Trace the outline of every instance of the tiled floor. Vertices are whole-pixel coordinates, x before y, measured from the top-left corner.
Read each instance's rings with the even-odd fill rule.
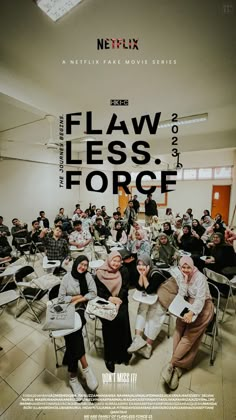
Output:
[[[214,410],[190,409],[181,410],[175,409],[168,409],[151,410],[150,406],[141,410],[128,410],[129,417],[125,417],[125,410],[114,410],[113,419],[127,419],[138,419],[143,420],[152,414],[152,420],[157,419],[195,420],[203,418],[221,420],[236,420],[236,400],[235,396],[236,382],[236,327],[235,316],[228,314],[220,328],[218,342],[218,350],[214,366],[209,366],[209,350],[202,344],[196,360],[195,367],[181,378],[179,387],[176,391],[170,392],[166,389],[161,378],[160,373],[163,366],[170,359],[172,348],[172,338],[168,339],[165,327],[158,338],[151,360],[142,359],[138,357],[132,359],[129,366],[117,365],[116,372],[137,373],[137,380],[135,384],[119,383],[105,384],[102,379],[102,374],[107,373],[102,356],[102,350],[96,350],[93,344],[89,351],[86,337],[85,339],[89,363],[93,366],[99,381],[98,396],[97,402],[87,402],[86,405],[75,403],[71,398],[70,409],[48,409],[39,406],[35,409],[22,409],[22,396],[28,394],[39,395],[72,395],[68,384],[66,367],[56,368],[53,347],[47,332],[42,331],[42,326],[32,321],[25,311],[18,319],[14,318],[15,303],[8,306],[0,318],[0,345],[4,348],[0,353],[0,417],[5,420],[37,419],[42,420],[67,418],[72,419],[76,418],[88,420],[109,419],[110,411],[103,410],[98,404],[100,394],[107,394],[111,397],[115,394],[158,394],[163,397],[177,395],[191,398],[197,397],[201,394],[213,394],[217,403]],[[137,303],[130,298],[130,315],[132,330],[134,332],[134,326]],[[90,343],[92,343],[94,325],[92,321],[88,324]],[[36,269],[40,275],[42,270],[37,264]],[[42,324],[45,315],[41,315]],[[171,329],[173,334],[174,324]]]

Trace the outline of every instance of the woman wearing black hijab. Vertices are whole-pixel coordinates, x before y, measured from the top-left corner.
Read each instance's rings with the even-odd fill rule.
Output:
[[[89,262],[88,258],[81,254],[74,262],[72,268],[71,273],[67,273],[64,277],[60,286],[58,300],[58,302],[72,303],[76,305],[76,310],[80,315],[82,323],[82,328],[79,330],[65,336],[65,341],[66,349],[63,361],[63,365],[68,365],[68,371],[70,375],[69,383],[73,392],[76,396],[77,402],[81,402],[85,393],[77,378],[78,362],[80,360],[84,376],[88,387],[93,391],[98,387],[98,382],[90,366],[89,368],[86,358],[84,343],[82,332],[83,325],[85,324],[84,311],[84,304],[88,301],[96,297],[97,293],[96,285],[91,274],[87,271]]]
[[[208,250],[207,254],[210,255],[210,258],[206,259],[205,263],[208,268],[218,273],[223,274],[223,270],[227,267],[231,267],[236,266],[236,255],[232,246],[226,244],[224,240],[224,235],[219,232],[215,232],[212,237],[212,242],[208,244]]]
[[[192,231],[195,231],[199,237],[200,239],[201,237],[204,233],[205,232],[205,228],[199,223],[198,219],[193,219],[192,224]]]

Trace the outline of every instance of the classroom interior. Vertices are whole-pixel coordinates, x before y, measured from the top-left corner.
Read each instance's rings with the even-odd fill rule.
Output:
[[[141,171],[151,171],[157,179],[143,178],[143,188],[157,187],[154,194],[158,202],[160,220],[164,219],[166,207],[181,215],[190,207],[198,220],[206,208],[213,215],[222,213],[227,224],[236,230],[236,139],[235,44],[235,6],[226,8],[220,0],[216,0],[214,5],[204,1],[184,0],[165,2],[153,0],[144,1],[85,0],[55,24],[37,6],[34,1],[3,0],[0,17],[2,57],[0,65],[1,84],[0,95],[0,214],[4,219],[4,224],[11,227],[14,216],[30,226],[40,211],[44,209],[51,225],[61,206],[71,218],[77,202],[84,211],[91,203],[100,208],[104,204],[109,215],[119,206],[124,210],[128,200],[136,193],[141,204],[140,220],[144,219],[144,194],[137,190],[136,177]],[[65,367],[56,368],[53,347],[48,332],[42,331],[45,314],[41,314],[41,324],[35,323],[25,312],[18,318],[14,317],[14,302],[0,316],[0,344],[3,349],[0,353],[0,417],[5,420],[16,418],[36,419],[84,418],[88,415],[108,415],[106,410],[71,409],[67,410],[24,410],[20,404],[25,394],[71,394]],[[150,415],[155,420],[161,415],[163,419],[191,418],[198,420],[205,414],[208,419],[231,420],[236,419],[235,390],[235,362],[236,326],[234,309],[231,305],[223,323],[219,325],[216,359],[213,367],[209,362],[209,348],[202,342],[194,368],[184,376],[178,389],[170,394],[213,394],[217,404],[213,410],[139,410],[128,414]],[[132,394],[167,394],[159,373],[171,355],[174,322],[172,318],[170,339],[165,326],[156,342],[152,358],[148,360],[137,358],[127,367],[117,366],[117,372],[137,373],[137,383],[132,390]],[[90,321],[85,339],[87,355],[99,379],[98,394],[130,393],[125,384],[102,384],[102,376],[106,371],[102,355],[102,340],[98,337],[99,348],[94,347],[94,323]],[[121,37],[139,37],[139,51],[110,49],[97,51],[96,38]],[[65,133],[62,149],[60,154],[59,116],[70,113],[81,113],[79,126],[74,124],[71,135]],[[134,133],[131,121],[149,113],[151,120],[160,112],[160,125],[152,135],[145,124],[141,135]],[[133,142],[148,141],[151,161],[144,165],[134,162]],[[113,165],[108,158],[113,154],[108,149],[109,142],[123,141],[126,159],[121,165]],[[114,170],[131,174],[130,196],[120,187],[114,195],[113,188]],[[176,185],[167,187],[173,191],[161,194],[161,171],[176,171]],[[125,120],[129,135],[118,129],[107,135],[107,130],[113,113],[118,114],[116,125]],[[95,175],[92,180],[93,191],[87,191],[87,178],[95,170],[105,175],[108,182],[106,190],[101,193],[102,175]],[[103,130],[102,134],[87,134],[86,114],[92,110],[94,128]],[[175,112],[180,120],[190,118],[190,124],[179,124],[177,133],[173,132],[169,123]],[[95,142],[93,159],[102,159],[104,163],[87,163],[90,137]],[[66,189],[66,175],[68,171],[81,172],[73,177],[81,183]],[[137,303],[130,296],[130,322],[133,333]],[[129,99],[129,106],[110,106],[110,99]],[[67,162],[65,140],[72,141],[72,162]],[[40,255],[34,264],[37,275],[44,275]],[[177,136],[177,156],[172,141]],[[126,59],[135,60],[133,64],[125,64]],[[108,60],[116,60],[115,64],[108,64]],[[177,168],[178,158],[183,168]]]

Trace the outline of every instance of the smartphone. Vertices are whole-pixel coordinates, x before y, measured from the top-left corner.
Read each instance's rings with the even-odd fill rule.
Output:
[[[185,307],[180,314],[181,318],[182,317],[187,313],[189,312],[189,309],[186,307]]]
[[[59,305],[57,305],[53,307],[54,310],[59,313],[63,311],[63,308]]]
[[[97,300],[97,303],[100,304],[105,304],[106,305],[110,303],[105,301],[99,300]]]

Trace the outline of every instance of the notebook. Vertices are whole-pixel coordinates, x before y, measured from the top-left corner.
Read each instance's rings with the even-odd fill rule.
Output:
[[[184,314],[188,312],[190,310],[192,310],[193,305],[186,301],[183,297],[178,294],[177,295],[172,302],[168,309],[170,313],[179,318],[183,319]],[[194,315],[192,319],[192,323],[193,322],[196,320],[197,316],[198,315]]]

